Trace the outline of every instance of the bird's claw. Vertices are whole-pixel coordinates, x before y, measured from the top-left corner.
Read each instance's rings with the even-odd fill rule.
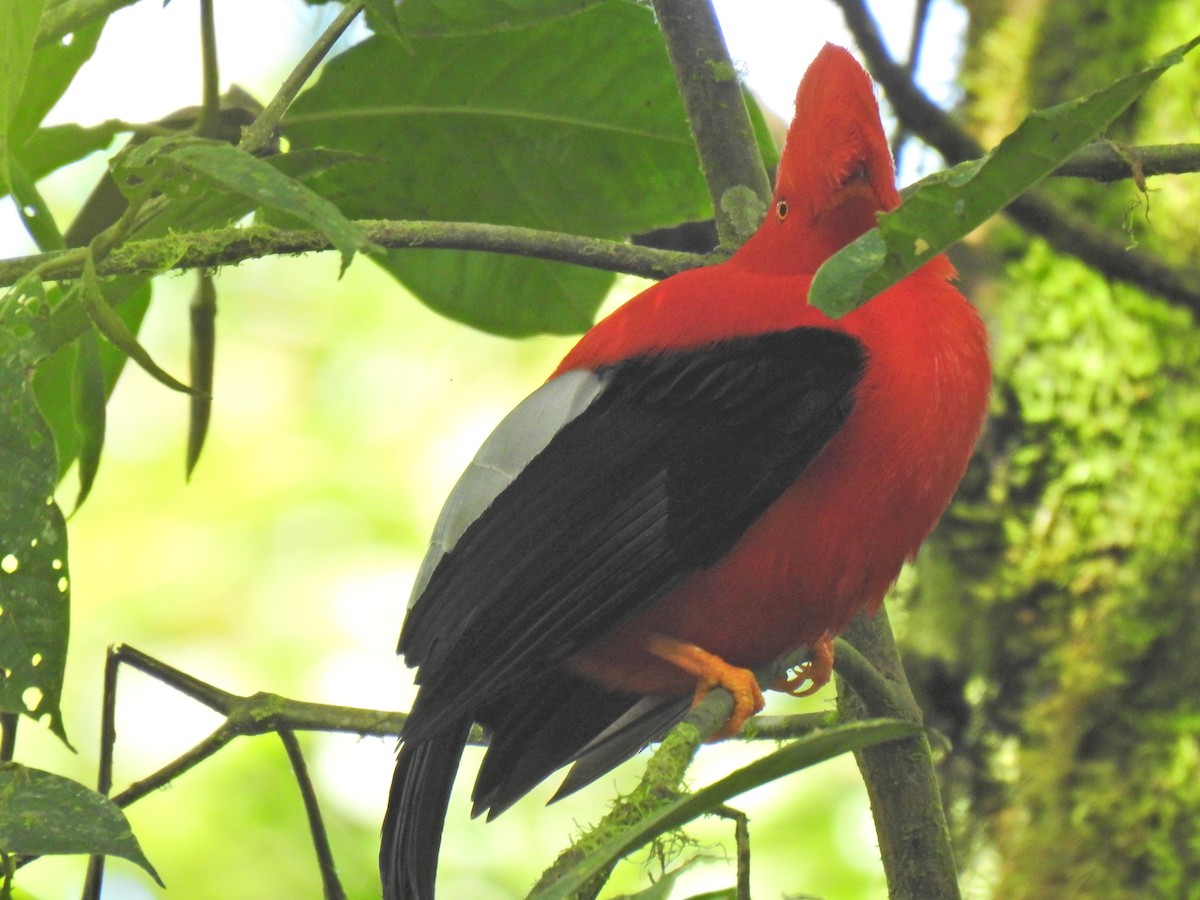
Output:
[[[828,683],[832,677],[834,658],[833,638],[827,634],[810,644],[810,659],[796,668],[794,675],[786,674],[772,684],[771,689],[789,694],[795,697],[805,697],[813,695]],[[803,687],[804,683],[809,683],[809,687]]]

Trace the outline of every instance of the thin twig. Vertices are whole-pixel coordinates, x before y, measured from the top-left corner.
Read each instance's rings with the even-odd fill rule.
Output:
[[[224,723],[187,751],[149,776],[131,783],[127,788],[111,797],[114,804],[121,808],[125,808],[175,780],[220,750],[239,736],[237,732]]]
[[[748,826],[748,816],[743,812],[730,806],[724,804],[712,810],[712,814],[734,821],[736,860],[736,900],[751,900],[750,889],[750,873],[751,851]]]
[[[1200,314],[1200,270],[1171,267],[1155,255],[1136,249],[1127,249],[1124,239],[1115,239],[1095,228],[1088,220],[1063,208],[1032,191],[1014,200],[1004,212],[1028,232],[1040,236],[1059,252],[1075,257],[1108,278],[1128,282]],[[862,0],[836,0],[874,78],[881,84],[899,119],[952,164],[983,156],[983,148],[960,128],[914,84],[904,69],[891,58],[874,19]]]
[[[904,66],[910,77],[915,81],[928,23],[931,0],[918,0],[914,7],[912,25],[908,50]],[[895,166],[897,170],[901,169],[901,156],[910,133],[902,121],[897,120],[890,143]]]
[[[321,876],[325,900],[345,900],[346,895],[337,876],[335,863],[316,795],[299,742],[292,730],[280,728],[277,732],[284,746],[303,800]]]
[[[201,112],[197,125],[197,133],[200,137],[217,138],[220,126],[219,68],[213,0],[200,0],[200,24],[202,68],[202,101]]]
[[[97,792],[106,798],[111,790],[113,766],[116,737],[115,718],[118,676],[121,657],[121,645],[107,648],[103,678],[102,709],[97,784]],[[91,855],[89,860],[81,896],[83,900],[93,900],[100,897],[106,858],[102,855]]]
[[[751,848],[748,825],[748,815],[735,810],[735,843],[737,850],[737,875],[736,894],[737,900],[750,900],[751,896],[750,888],[751,884],[750,878]]]
[[[771,190],[735,69],[710,0],[653,0],[653,7],[662,30],[713,203],[721,245],[732,249],[741,245],[758,226],[771,198]]]
[[[341,36],[362,10],[362,2],[351,2],[344,7],[297,64],[255,122],[245,129],[238,148],[254,155],[270,143],[283,116],[307,81]]]
[[[777,741],[785,741],[805,736],[819,730],[837,726],[841,720],[836,710],[832,709],[823,712],[805,713],[777,716],[758,715],[749,720],[746,725],[733,739],[748,741],[766,740]]]

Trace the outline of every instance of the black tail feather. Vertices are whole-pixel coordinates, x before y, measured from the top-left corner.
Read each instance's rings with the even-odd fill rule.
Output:
[[[379,861],[384,900],[432,900],[443,826],[450,794],[463,749],[470,731],[471,721],[465,718],[449,725],[427,740],[403,743],[398,757],[384,820]]]

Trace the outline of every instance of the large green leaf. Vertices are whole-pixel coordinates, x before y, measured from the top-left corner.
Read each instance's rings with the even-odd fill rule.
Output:
[[[45,116],[66,90],[80,67],[91,57],[106,19],[102,18],[75,32],[68,43],[58,41],[34,48],[43,6],[50,5],[34,0],[5,2],[0,17],[0,57],[5,63],[0,69],[0,196],[10,191],[8,154],[20,160],[25,174],[36,180],[71,159],[54,165],[54,157],[43,158],[44,147],[25,148],[28,140]]]
[[[162,881],[145,856],[123,812],[109,799],[77,782],[51,773],[10,762],[0,764],[0,852],[25,855],[73,854],[101,854],[125,858],[140,866],[162,887]]]
[[[107,19],[106,15],[71,33],[69,42],[55,41],[36,48],[31,59],[28,74],[20,102],[14,111],[14,117],[10,127],[14,146],[24,143],[62,96],[73,81],[80,67],[91,58]]]
[[[1169,68],[1179,63],[1200,41],[1200,36],[1156,60],[1152,65],[1089,96],[1033,113],[983,159],[967,162],[925,180],[895,212],[880,216],[879,225],[829,259],[815,275],[809,302],[834,317],[845,314],[898,281],[979,226],[1049,174],[1108,125]]]
[[[111,121],[87,128],[73,123],[36,129],[14,154],[21,160],[27,174],[36,181],[52,172],[91,153],[108,147],[123,127],[119,122]],[[0,178],[0,196],[9,192],[7,181]]]
[[[94,403],[79,403],[82,394],[94,395],[94,367],[81,357],[80,337],[90,332],[91,328],[81,304],[73,303],[78,312],[78,328],[74,329],[75,337],[59,344],[56,349],[51,341],[52,352],[36,366],[32,381],[39,408],[54,436],[58,465],[58,480],[62,479],[82,451],[92,460],[91,471],[98,463],[104,429],[102,410]],[[137,332],[148,308],[151,297],[151,284],[146,278],[128,276],[111,280],[104,285],[105,297],[130,331]],[[98,346],[105,398],[111,394],[128,357],[105,340]],[[63,293],[55,287],[47,290],[53,309]],[[59,314],[57,309],[52,314],[52,323]],[[80,473],[86,480],[88,469]]]
[[[20,143],[21,102],[29,78],[38,26],[47,0],[10,0],[0,4],[0,74],[0,175],[6,184],[11,183],[10,168],[10,156],[13,148]]]
[[[802,737],[701,790],[683,797],[655,811],[583,859],[566,878],[531,895],[539,900],[555,900],[569,896],[625,855],[663,833],[680,827],[723,804],[732,797],[833,757],[886,741],[912,736],[922,730],[919,724],[892,719],[873,719],[840,725]]]
[[[476,0],[405,0],[397,6],[397,20],[400,31],[407,37],[429,37],[476,34],[517,29],[541,23],[557,17],[573,15],[598,4],[602,0],[490,0],[484,4]]]
[[[47,352],[49,336],[49,307],[38,279],[27,277],[0,301],[0,472],[5,473],[0,481],[0,710],[19,712],[44,722],[65,741],[60,702],[69,626],[69,576],[66,527],[53,495],[57,478],[54,441],[34,399],[28,373]]]
[[[650,9],[621,0],[609,1],[574,15],[515,30],[441,38],[411,38],[411,52],[391,40],[372,38],[331,61],[314,87],[301,96],[282,123],[292,147],[330,147],[354,151],[370,158],[311,179],[310,184],[353,218],[465,220],[528,226],[613,238],[712,214],[666,51]],[[515,335],[533,331],[572,332],[588,325],[610,279],[534,261],[492,260],[495,270],[537,272],[538,287],[498,297],[488,265],[464,260],[453,291],[428,292],[445,274],[445,262],[427,259],[424,252],[404,251],[387,255],[385,266],[439,311],[480,327]],[[520,285],[520,278],[504,276],[504,284]]]

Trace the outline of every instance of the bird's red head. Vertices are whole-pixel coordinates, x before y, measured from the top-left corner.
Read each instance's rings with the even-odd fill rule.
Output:
[[[892,160],[869,76],[846,49],[827,43],[810,65],[798,89],[794,119],[790,125],[778,169],[775,194],[765,222],[735,257],[741,266],[781,274],[813,273],[828,257],[876,225],[876,213],[893,209],[899,205]]]

